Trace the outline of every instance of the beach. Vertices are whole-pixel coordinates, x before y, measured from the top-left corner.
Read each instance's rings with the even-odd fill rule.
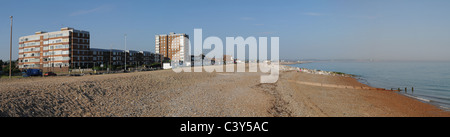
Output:
[[[281,70],[278,82],[271,84],[260,84],[261,73],[257,72],[251,73],[245,73],[235,72],[231,73],[187,72],[176,73],[171,70],[152,71],[101,75],[91,75],[76,77],[63,76],[59,77],[45,77],[23,78],[10,80],[6,79],[0,79],[0,116],[7,117],[449,117],[450,113],[434,106],[399,94],[394,91],[378,90],[358,82],[355,78],[337,75],[325,75],[313,74],[291,70]]]

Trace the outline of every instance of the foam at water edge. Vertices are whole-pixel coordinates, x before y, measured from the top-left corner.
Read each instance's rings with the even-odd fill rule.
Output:
[[[427,102],[431,102],[431,100],[426,99],[414,96],[406,94],[403,94],[406,96],[417,99],[423,101]]]

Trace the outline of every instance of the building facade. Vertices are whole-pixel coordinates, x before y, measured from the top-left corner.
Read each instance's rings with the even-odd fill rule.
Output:
[[[127,65],[135,66],[150,65],[154,63],[159,62],[160,55],[158,54],[152,53],[148,51],[143,51],[125,50],[111,49],[107,49],[91,48],[93,62],[95,67],[96,66],[112,66],[125,65],[125,56],[127,56],[126,63],[127,61]]]
[[[34,35],[19,37],[19,57],[18,66],[20,70],[29,69],[40,69],[46,72],[50,71],[57,72],[67,72],[71,69],[83,69],[111,65],[125,65],[125,55],[126,57],[127,65],[133,65],[137,66],[146,65],[150,65],[156,62],[160,62],[161,55],[145,51],[122,50],[112,49],[108,49],[90,48],[90,34],[88,31],[78,30],[66,27],[61,29],[60,31],[50,32],[36,32]]]
[[[233,64],[234,62],[234,60],[232,56],[230,55],[223,55],[223,63],[226,64]]]
[[[155,51],[157,54],[161,54],[162,57],[170,59],[172,61],[181,63],[190,61],[189,48],[189,36],[185,34],[180,34],[170,33],[169,35],[165,34],[155,36]]]
[[[76,68],[81,67],[86,68],[92,66],[92,58],[89,51],[90,49],[90,35],[88,31],[78,30],[71,28],[65,28],[60,29],[60,31],[50,32],[43,32],[41,31],[37,32],[33,35],[21,37],[19,39],[19,61],[18,65],[20,70],[27,69],[41,69],[44,71],[68,71],[70,67]]]

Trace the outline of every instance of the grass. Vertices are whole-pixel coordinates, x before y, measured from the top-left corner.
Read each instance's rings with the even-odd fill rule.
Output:
[[[333,72],[333,73],[341,75],[345,75],[347,73],[339,72]]]
[[[21,76],[11,76],[11,78],[24,78]],[[9,78],[9,76],[4,76],[3,74],[0,78],[3,78],[1,79],[5,78]]]
[[[357,75],[349,74],[341,72],[331,72],[338,75],[344,75],[353,77],[357,77]]]

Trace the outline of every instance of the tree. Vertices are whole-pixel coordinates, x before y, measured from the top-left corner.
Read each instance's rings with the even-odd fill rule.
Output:
[[[3,73],[3,60],[0,60],[0,71],[1,71],[0,75],[4,74]]]
[[[17,59],[16,61],[12,61],[11,63],[12,73],[19,73],[20,71],[16,65],[16,62],[18,62]],[[5,67],[2,68],[4,74],[8,74],[9,72],[9,60],[8,62],[4,62]]]

